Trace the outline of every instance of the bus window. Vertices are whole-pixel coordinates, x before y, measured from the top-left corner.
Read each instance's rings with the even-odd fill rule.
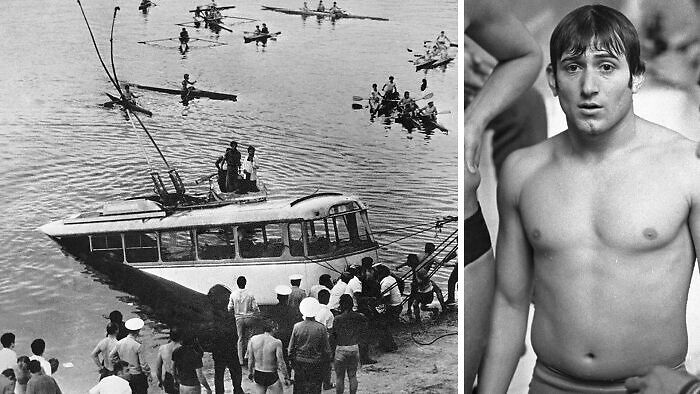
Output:
[[[304,256],[304,243],[303,236],[302,223],[290,223],[288,226],[289,241],[290,247],[290,254],[293,256]]]
[[[120,234],[103,234],[99,235],[95,235],[89,236],[91,250],[94,257],[102,261],[109,263],[121,263],[124,259],[122,247],[122,240]]]
[[[194,247],[190,231],[165,231],[160,233],[161,241],[161,252],[162,260],[167,262],[172,261],[194,261]]]
[[[308,243],[308,252],[309,256],[313,256],[324,255],[328,253],[330,249],[329,226],[325,218],[321,220],[305,221]]]
[[[158,262],[157,237],[157,233],[134,232],[136,233],[126,233],[124,239],[126,251],[126,256],[127,262],[131,263],[154,262]]]
[[[233,238],[233,232],[230,226],[224,227],[217,227],[197,229],[198,258],[202,260],[214,260],[233,259],[235,256],[235,248]]]
[[[283,256],[284,246],[282,235],[282,228],[281,224],[275,223],[264,225],[251,225],[238,227],[238,242],[240,256],[246,258],[273,257]]]
[[[91,247],[92,251],[105,250],[122,250],[122,240],[120,234],[101,234],[97,235],[90,236],[91,242]]]

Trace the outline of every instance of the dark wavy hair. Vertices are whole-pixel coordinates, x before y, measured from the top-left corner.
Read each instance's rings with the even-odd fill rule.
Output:
[[[593,49],[605,51],[616,57],[625,56],[631,72],[629,86],[631,87],[631,76],[644,74],[645,67],[640,55],[640,44],[637,32],[633,24],[621,12],[606,6],[597,4],[579,7],[564,17],[555,28],[550,39],[550,61],[553,70],[556,74],[558,61],[565,52],[575,56],[581,56],[591,45],[595,45]]]

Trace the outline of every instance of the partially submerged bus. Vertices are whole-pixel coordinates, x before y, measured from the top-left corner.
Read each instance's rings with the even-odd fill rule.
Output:
[[[234,290],[237,276],[247,277],[248,287],[261,305],[277,303],[274,287],[278,284],[288,284],[290,274],[303,274],[302,287],[308,288],[317,283],[319,275],[327,273],[336,278],[348,265],[359,264],[366,255],[377,261],[377,244],[372,234],[365,204],[355,197],[339,193],[317,193],[293,200],[264,201],[176,210],[165,209],[160,203],[147,199],[136,199],[104,204],[102,210],[78,214],[66,219],[51,222],[38,229],[60,244],[64,251],[102,272],[121,281],[137,280],[140,286],[152,286],[151,278],[161,284],[176,284],[205,295],[217,284]]]

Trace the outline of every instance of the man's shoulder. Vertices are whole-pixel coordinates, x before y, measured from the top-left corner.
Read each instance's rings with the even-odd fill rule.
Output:
[[[539,169],[548,164],[553,158],[561,139],[560,134],[534,145],[516,150],[509,154],[503,163],[500,175],[500,182],[508,184],[517,181],[523,181],[534,173]]]

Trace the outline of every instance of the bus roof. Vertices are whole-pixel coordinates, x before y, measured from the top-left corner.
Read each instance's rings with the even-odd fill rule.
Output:
[[[122,202],[110,205],[120,207],[120,210],[114,210],[75,215],[70,218],[51,222],[39,228],[43,233],[54,237],[135,231],[153,231],[169,229],[215,226],[230,224],[241,224],[275,222],[287,222],[301,220],[311,220],[327,217],[335,213],[368,209],[357,197],[338,193],[321,193],[307,196],[294,200],[269,200],[261,202],[242,204],[232,204],[215,207],[176,211],[166,215],[164,210],[157,204],[147,200],[134,200],[130,210]]]

